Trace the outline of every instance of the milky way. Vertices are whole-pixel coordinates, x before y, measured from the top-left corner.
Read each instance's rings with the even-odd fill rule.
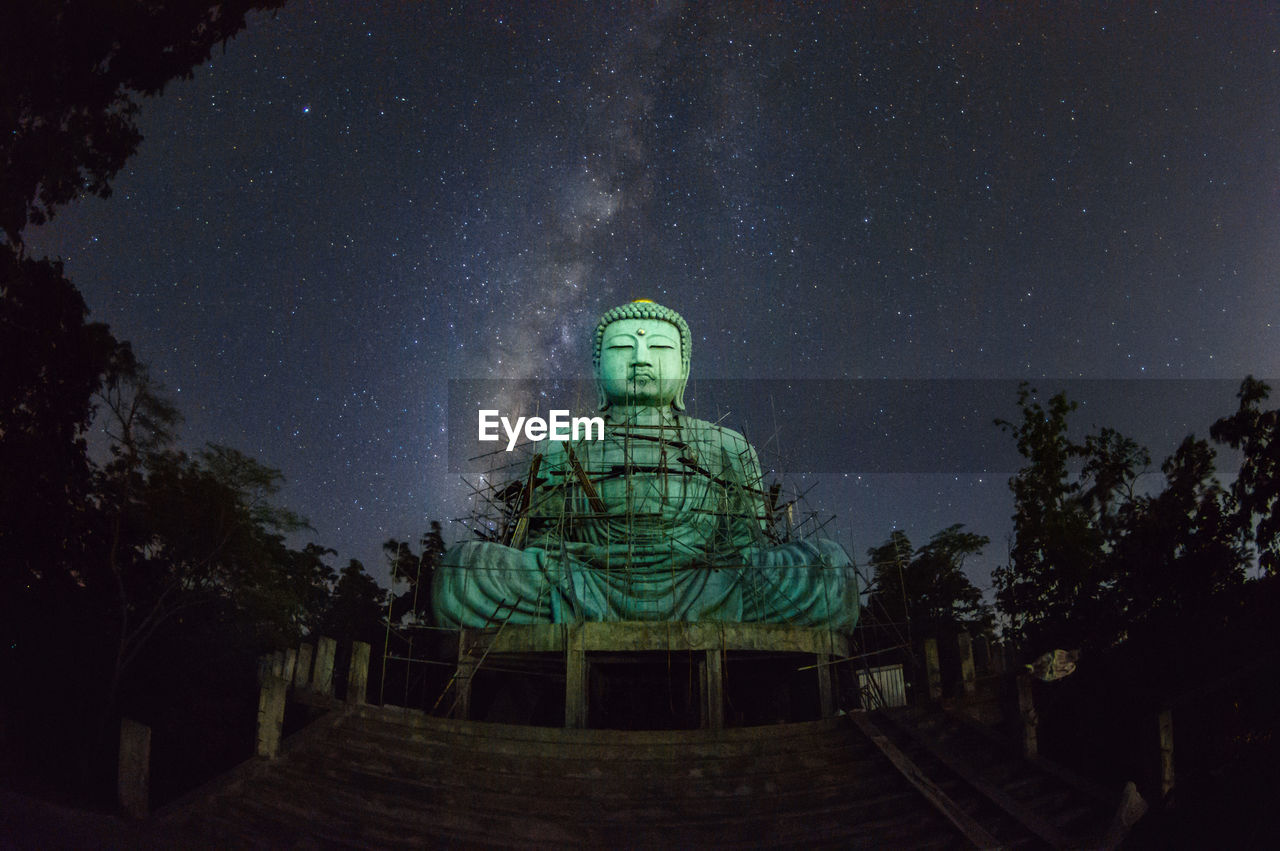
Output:
[[[726,409],[711,378],[775,381],[779,400],[797,380],[957,379],[1032,379],[1047,392],[1066,379],[1213,379],[1172,409],[1137,385],[1120,411],[1085,405],[1078,426],[1109,425],[1117,415],[1149,434],[1157,463],[1187,430],[1206,434],[1210,419],[1232,409],[1231,385],[1245,375],[1280,376],[1280,52],[1280,11],[1264,2],[1172,7],[950,4],[782,4],[746,14],[738,4],[537,5],[469,4],[455,14],[427,4],[293,3],[275,16],[259,16],[209,64],[143,106],[144,142],[108,200],[81,202],[29,237],[31,251],[60,255],[97,318],[131,341],[185,412],[184,444],[228,443],[285,472],[284,502],[311,518],[317,540],[378,570],[386,537],[417,539],[431,519],[465,514],[467,491],[448,467],[449,380],[586,375],[592,326],[606,308],[642,296],[680,310],[694,331],[694,403],[699,414],[798,449],[809,418],[859,417],[812,457],[815,502],[840,516],[835,527],[856,556],[901,526],[918,542],[953,522],[993,537],[988,553],[966,565],[980,581],[1003,556],[1011,508],[1001,463],[883,465],[859,470],[841,440],[882,440],[886,457],[920,458],[949,423],[854,408],[839,391],[779,424],[765,388]],[[965,427],[1016,412],[978,392]]]

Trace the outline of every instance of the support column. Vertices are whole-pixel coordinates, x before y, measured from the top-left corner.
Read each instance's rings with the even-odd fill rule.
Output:
[[[570,626],[567,631],[565,646],[566,652],[565,728],[581,729],[587,727],[588,717],[587,663],[582,626]]]
[[[816,658],[816,668],[818,679],[818,689],[820,717],[826,718],[835,717],[835,708],[833,696],[832,667],[829,663],[831,658],[827,653],[817,653]]]
[[[269,676],[264,682],[260,691],[260,700],[259,704],[256,753],[260,756],[274,758],[278,755],[281,741],[285,705],[288,683],[281,677]]]
[[[937,642],[936,639],[930,638],[924,641],[924,657],[929,700],[935,702],[940,700],[942,696],[942,681]]]
[[[314,673],[312,679],[312,689],[319,694],[327,696],[333,696],[333,676],[336,652],[336,640],[326,637],[321,637],[318,641],[314,665]]]
[[[118,800],[126,814],[135,819],[147,818],[149,810],[149,779],[151,730],[148,726],[124,717],[121,721],[118,766]]]
[[[724,695],[723,656],[721,649],[705,650],[705,661],[702,667],[703,673],[702,682],[703,690],[703,726],[710,729],[722,729],[724,725]]]
[[[352,647],[352,652],[350,662],[345,699],[348,704],[357,705],[364,705],[367,701],[367,685],[370,654],[370,646],[367,642],[354,641]]]
[[[457,666],[454,677],[455,700],[453,706],[452,717],[467,721],[470,717],[470,704],[472,681],[479,664],[479,658],[473,655],[474,646],[468,639],[468,629],[459,631],[459,645]]]
[[[976,683],[975,668],[971,637],[968,632],[962,631],[957,636],[957,646],[959,654],[960,678],[965,698],[974,696],[976,689]]]

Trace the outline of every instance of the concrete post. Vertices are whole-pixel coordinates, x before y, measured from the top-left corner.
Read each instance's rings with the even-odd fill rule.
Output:
[[[1034,706],[1032,679],[1026,675],[1019,675],[1017,679],[1018,701],[1019,712],[1023,722],[1023,753],[1028,758],[1035,758],[1038,753],[1037,729],[1038,719]]]
[[[1007,667],[1005,663],[1006,645],[1002,642],[996,642],[991,645],[990,652],[990,673],[994,675],[1001,675],[1005,673]]]
[[[298,660],[298,651],[294,648],[290,648],[285,651],[282,669],[280,676],[287,681],[293,680]]]
[[[941,670],[937,643],[936,639],[931,638],[924,640],[924,654],[929,700],[937,702],[942,698],[942,683]]]
[[[957,647],[959,652],[960,672],[960,678],[964,694],[967,698],[974,696],[976,689],[976,679],[974,659],[972,648],[972,639],[968,632],[962,631],[957,636]]]
[[[312,688],[315,692],[327,696],[333,696],[333,679],[336,651],[336,640],[326,637],[322,637],[318,639],[312,681]]]
[[[980,674],[991,674],[990,643],[987,635],[979,635],[973,641],[973,651],[975,671]]]
[[[1165,709],[1158,715],[1158,728],[1160,755],[1160,773],[1161,795],[1166,802],[1175,785],[1172,714],[1170,709]]]
[[[293,682],[296,687],[305,689],[310,688],[312,663],[314,650],[312,645],[304,643],[298,649],[297,663]]]
[[[568,629],[566,640],[566,680],[565,703],[565,727],[581,729],[587,726],[588,718],[587,664],[582,626],[573,626]]]
[[[257,742],[256,753],[260,756],[273,759],[278,755],[280,747],[288,682],[281,678],[272,676],[267,678],[261,687],[258,717]]]
[[[703,667],[703,726],[712,729],[720,729],[724,728],[723,656],[719,649],[705,651],[705,663]]]
[[[120,805],[128,816],[138,819],[146,818],[149,811],[149,779],[151,730],[148,726],[124,717],[121,721],[118,767],[118,797]]]
[[[275,651],[271,656],[271,664],[270,673],[275,676],[279,677],[283,677],[285,655],[283,651]]]
[[[345,699],[348,704],[357,705],[364,705],[367,701],[367,687],[370,652],[370,644],[363,642],[353,642]]]

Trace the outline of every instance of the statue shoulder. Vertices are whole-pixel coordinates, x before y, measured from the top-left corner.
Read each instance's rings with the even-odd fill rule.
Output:
[[[703,462],[707,469],[716,471],[716,475],[728,475],[732,478],[745,483],[756,483],[760,477],[760,464],[756,450],[741,433],[721,425],[687,417],[683,422],[686,439],[696,454]]]
[[[733,454],[754,451],[747,439],[740,433],[730,428],[714,423],[690,417],[682,417],[681,425],[689,442],[703,448],[722,448]]]

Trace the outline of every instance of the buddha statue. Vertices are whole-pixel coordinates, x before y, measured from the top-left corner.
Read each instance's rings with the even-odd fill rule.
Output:
[[[850,559],[838,544],[822,539],[781,542],[768,538],[768,508],[757,454],[739,432],[686,415],[684,395],[690,371],[692,338],[686,321],[673,310],[644,299],[609,310],[595,328],[593,358],[600,408],[606,424],[604,438],[548,442],[534,464],[525,493],[524,518],[510,544],[472,540],[449,549],[433,580],[432,607],[437,625],[453,627],[595,621],[692,621],[777,623],[850,630],[858,618],[858,588]]]

